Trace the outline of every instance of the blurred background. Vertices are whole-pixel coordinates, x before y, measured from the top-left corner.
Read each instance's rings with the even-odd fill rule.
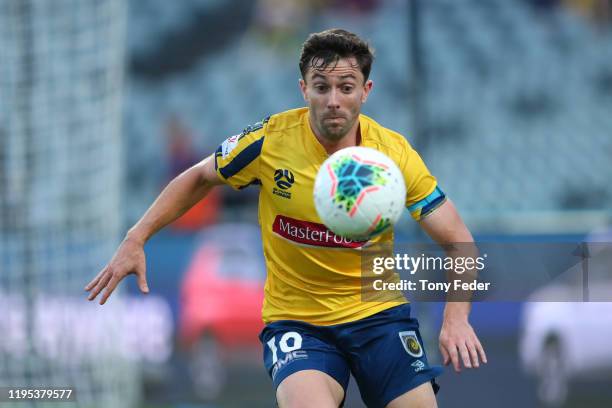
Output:
[[[0,0],[0,386],[76,386],[79,407],[273,407],[274,392],[263,366],[258,338],[264,271],[256,214],[257,187],[237,193],[222,187],[147,244],[150,296],[140,296],[132,280],[104,308],[86,302],[83,286],[106,264],[123,235],[172,178],[213,151],[221,141],[270,114],[304,105],[297,86],[299,47],[309,33],[333,27],[350,29],[369,41],[377,53],[371,76],[375,85],[363,112],[404,135],[419,151],[478,239],[520,242],[612,242],[612,26],[611,0],[183,0],[177,3],[161,0]],[[612,303],[500,302],[475,304],[471,320],[486,348],[490,363],[480,370],[457,375],[448,370],[441,378],[440,407],[521,406],[612,407],[612,321]],[[415,305],[432,361],[440,363],[436,348],[442,304],[425,303]],[[400,241],[424,239],[407,215],[397,229]],[[604,254],[603,281],[591,284],[612,290],[612,256]],[[362,407],[357,389],[351,384],[346,407]]]

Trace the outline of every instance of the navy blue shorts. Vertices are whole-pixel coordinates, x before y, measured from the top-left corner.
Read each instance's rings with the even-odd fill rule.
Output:
[[[266,326],[260,335],[260,339],[264,347],[264,364],[273,381],[275,388],[288,376],[298,371],[313,369],[326,373],[336,380],[346,391],[351,372],[357,383],[363,400],[369,408],[383,407],[406,392],[430,380],[436,392],[438,388],[433,379],[442,373],[442,368],[428,364],[417,320],[410,317],[410,304],[405,304],[391,308],[357,321],[329,326],[317,326],[298,321],[286,320],[274,322]]]

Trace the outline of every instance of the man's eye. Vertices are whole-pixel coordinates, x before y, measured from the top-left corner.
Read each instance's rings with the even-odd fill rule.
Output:
[[[353,88],[352,86],[343,86],[342,88],[343,92],[349,93],[350,92],[354,89]]]
[[[326,91],[328,87],[324,85],[316,85],[315,88],[317,91],[322,92]]]

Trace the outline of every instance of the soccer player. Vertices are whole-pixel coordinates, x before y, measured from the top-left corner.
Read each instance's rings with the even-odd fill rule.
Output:
[[[342,148],[359,145],[377,149],[392,158],[403,172],[406,184],[406,207],[425,231],[438,243],[473,242],[471,234],[422,161],[403,136],[383,127],[359,111],[374,86],[369,77],[373,56],[368,44],[352,33],[337,28],[310,35],[304,43],[299,63],[302,77],[298,84],[307,107],[275,114],[224,141],[215,152],[171,181],[145,214],[129,231],[110,262],[85,288],[91,301],[104,291],[99,304],[104,304],[122,279],[129,274],[136,274],[140,291],[149,292],[146,279],[144,245],[151,236],[178,217],[200,200],[215,186],[224,183],[236,189],[260,185],[259,214],[267,272],[263,318],[266,325],[260,336],[264,350],[264,362],[276,389],[276,397],[280,407],[337,407],[343,404],[350,373],[355,377],[363,400],[370,407],[436,407],[434,379],[442,369],[428,364],[416,318],[411,317],[409,303],[401,296],[386,302],[361,302],[359,243],[338,237],[322,225],[314,208],[313,185],[317,170],[329,155]],[[468,319],[470,302],[447,302],[438,344],[445,364],[452,363],[455,369],[478,367],[487,357]],[[372,239],[378,243],[393,240],[392,230]]]

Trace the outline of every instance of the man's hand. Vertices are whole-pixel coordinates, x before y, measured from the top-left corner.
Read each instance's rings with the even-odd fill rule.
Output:
[[[103,305],[121,280],[129,274],[136,274],[141,292],[147,294],[149,290],[146,279],[146,264],[143,243],[128,237],[121,244],[111,260],[85,288],[86,291],[91,291],[88,297],[89,302],[94,300],[103,289],[106,289],[99,303]]]
[[[136,274],[140,291],[146,294],[149,290],[146,279],[146,266],[144,250],[144,243],[158,231],[178,218],[207,195],[213,187],[223,183],[216,172],[214,155],[210,155],[199,163],[186,170],[170,182],[143,216],[130,230],[111,260],[93,280],[85,287],[85,291],[91,291],[88,297],[90,301],[96,298],[102,290],[106,289],[99,303],[103,305],[121,280],[129,274]]]
[[[439,339],[439,346],[445,366],[452,362],[456,372],[461,372],[461,361],[466,368],[478,368],[481,362],[487,363],[485,352],[480,342],[468,320],[470,310],[469,293],[461,291],[459,299],[447,300],[442,327]],[[455,248],[448,256],[467,256],[475,258],[478,253],[471,234],[463,222],[452,202],[448,200],[419,223],[429,236],[441,245],[450,245]],[[472,272],[468,271],[464,276],[470,276]]]
[[[448,365],[451,361],[456,372],[461,372],[461,361],[464,367],[469,368],[478,368],[481,362],[487,363],[486,355],[482,346],[472,327],[468,322],[467,315],[463,316],[459,315],[445,315],[439,339],[439,346],[443,359],[443,364]]]

